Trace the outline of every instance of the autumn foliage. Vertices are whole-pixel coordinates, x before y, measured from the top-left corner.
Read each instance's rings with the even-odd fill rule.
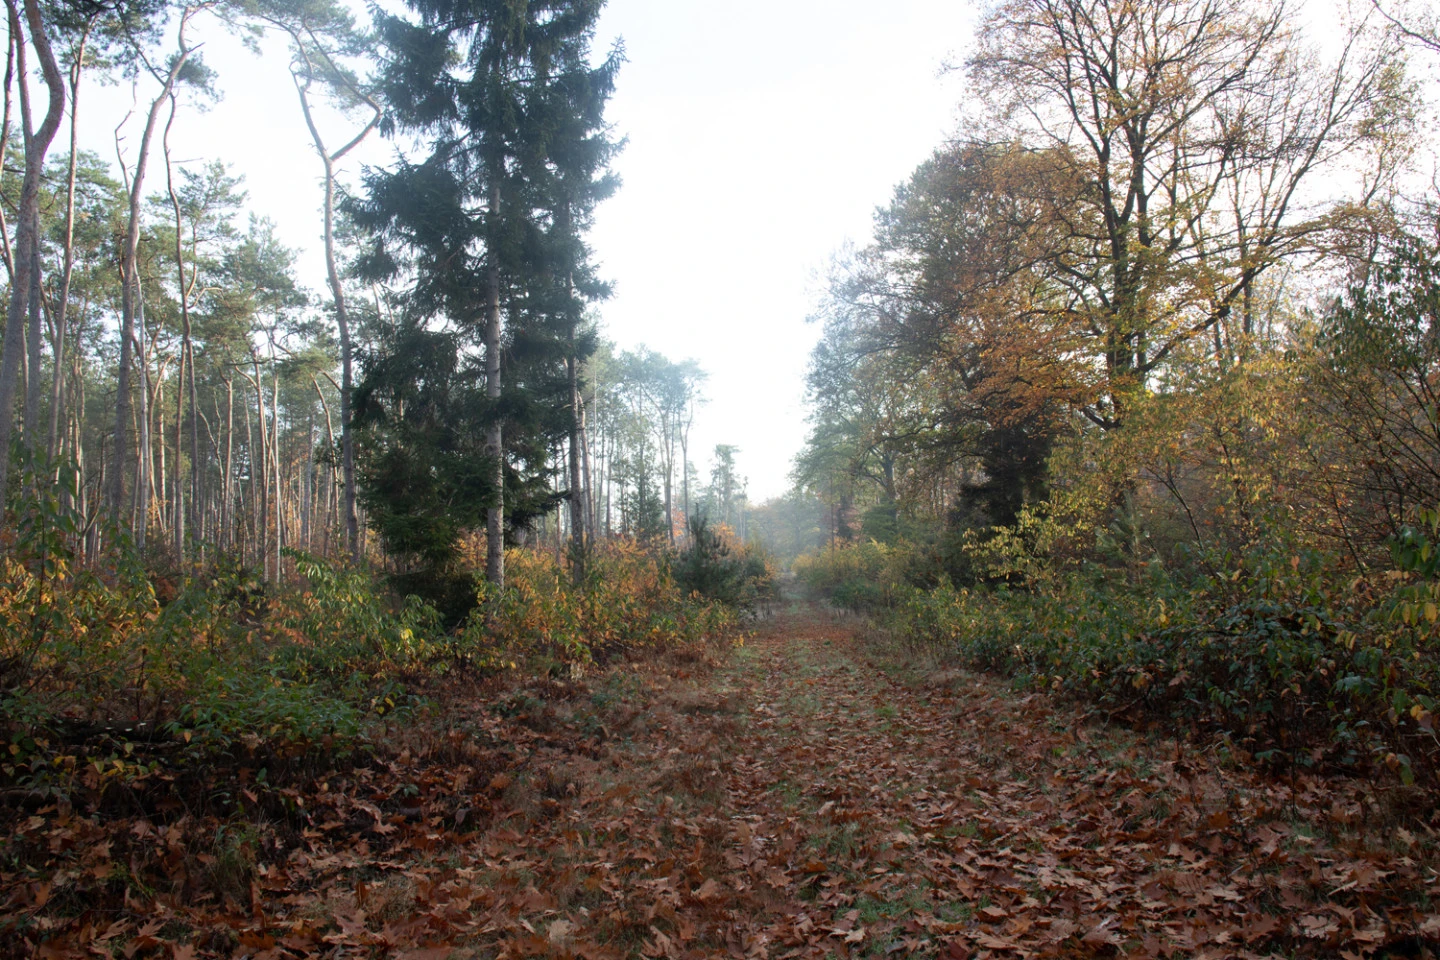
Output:
[[[828,544],[797,561],[796,571],[838,606],[874,615],[897,638],[940,663],[996,670],[1025,688],[1068,693],[1116,719],[1187,734],[1273,768],[1360,772],[1386,782],[1435,784],[1440,750],[1436,734],[1440,511],[1440,295],[1435,196],[1402,194],[1420,91],[1403,80],[1404,39],[1364,15],[1337,25],[1333,46],[1311,47],[1280,6],[1230,3],[1097,4],[1017,0],[986,7],[966,69],[979,94],[965,132],[936,151],[877,213],[873,242],[839,260],[816,314],[826,327],[811,362],[812,433],[796,475],[829,509]]]
[[[0,659],[6,671],[2,718],[9,748],[0,765],[0,804],[10,829],[0,881],[10,904],[0,915],[4,955],[28,956],[43,942],[52,950],[123,943],[131,954],[173,944],[178,957],[276,944],[276,935],[202,929],[198,916],[220,917],[262,901],[287,872],[294,883],[305,870],[278,864],[305,836],[345,841],[346,862],[365,865],[396,841],[423,846],[430,841],[392,824],[393,813],[446,799],[441,833],[481,827],[509,779],[511,733],[487,732],[530,717],[531,695],[504,691],[534,683],[542,692],[611,662],[706,656],[736,635],[736,612],[678,588],[664,558],[620,542],[595,550],[585,583],[577,586],[549,552],[511,550],[507,589],[491,593],[477,580],[481,605],[468,623],[446,631],[437,612],[415,598],[394,598],[370,574],[293,551],[285,557],[294,577],[281,587],[265,587],[254,570],[221,564],[167,576],[148,571],[126,548],[116,548],[101,573],[75,562],[69,519],[52,498],[32,511],[51,527],[28,526],[0,563]],[[200,906],[155,922],[114,923],[114,916],[161,916],[181,902]],[[291,942],[320,943],[321,922],[313,935],[291,931]],[[494,711],[494,721],[466,721],[469,710]],[[481,706],[460,706],[478,693]]]
[[[1094,702],[1110,716],[1221,739],[1233,749],[1282,771],[1295,767],[1353,771],[1405,783],[1435,781],[1440,754],[1433,718],[1437,703],[1435,517],[1417,506],[1425,480],[1410,464],[1356,452],[1340,429],[1355,431],[1358,423],[1311,417],[1333,399],[1314,354],[1258,360],[1227,376],[1133,403],[1125,431],[1081,432],[1062,440],[1049,461],[1051,494],[1026,505],[1009,526],[936,529],[915,539],[845,544],[801,558],[796,571],[842,606],[875,614],[894,634],[927,656],[1003,673],[1030,689],[1054,690]],[[1404,486],[1385,477],[1404,470]]]

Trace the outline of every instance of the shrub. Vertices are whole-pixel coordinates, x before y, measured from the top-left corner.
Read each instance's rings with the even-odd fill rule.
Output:
[[[57,500],[33,512],[0,560],[0,725],[12,748],[0,761],[0,785],[66,792],[78,786],[98,796],[115,776],[178,783],[197,780],[156,771],[237,758],[272,770],[363,752],[375,725],[423,705],[410,688],[428,689],[430,678],[462,667],[493,671],[520,663],[556,670],[722,636],[736,624],[735,608],[678,587],[665,559],[628,544],[607,545],[593,553],[585,582],[577,587],[548,553],[509,550],[510,583],[499,593],[470,580],[479,608],[458,630],[447,632],[441,613],[415,596],[397,598],[373,574],[289,550],[296,582],[267,586],[253,569],[226,560],[167,585],[162,604],[134,550],[122,539],[91,568],[81,566],[69,546],[74,530]]]
[[[1433,779],[1438,758],[1432,718],[1440,682],[1433,632],[1422,616],[1418,627],[1395,615],[1396,595],[1366,597],[1363,587],[1337,584],[1322,555],[1282,557],[1260,553],[1233,563],[1227,572],[1183,580],[1155,566],[1141,583],[1094,565],[1047,586],[1028,590],[997,589],[916,591],[897,604],[886,622],[898,636],[943,658],[1012,676],[1020,683],[1091,699],[1115,715],[1163,717],[1197,729],[1222,732],[1261,757],[1308,763],[1324,758],[1347,765],[1381,762],[1407,781],[1421,772]]]
[[[791,566],[798,578],[839,606],[858,612],[876,612],[892,606],[916,587],[932,585],[938,581],[933,560],[914,544],[906,541],[889,545],[868,539],[851,544],[836,546],[798,557]]]
[[[436,609],[415,595],[407,595],[397,606],[376,591],[373,577],[364,571],[333,566],[298,550],[286,550],[308,589],[287,589],[276,596],[267,619],[274,634],[288,640],[286,658],[303,677],[325,674],[344,676],[356,670],[376,674],[410,671],[427,667],[443,654],[441,619]]]
[[[14,741],[89,744],[102,751],[121,741],[166,736],[186,743],[180,761],[243,749],[290,755],[320,746],[342,751],[364,733],[365,718],[389,712],[407,701],[395,678],[431,666],[439,646],[434,611],[410,599],[393,609],[364,573],[334,567],[300,553],[290,554],[306,583],[266,591],[254,571],[226,562],[186,577],[163,607],[133,552],[122,539],[97,565],[106,575],[78,566],[62,542],[50,541],[42,555],[23,537],[15,553],[0,559],[0,656],[11,667],[0,703],[0,719]],[[9,764],[2,772],[18,777],[20,768]]]
[[[757,549],[747,546],[737,546],[729,542],[722,532],[711,528],[703,516],[691,516],[689,523],[689,544],[677,557],[671,568],[676,584],[687,594],[697,594],[703,598],[738,607],[749,607],[773,594],[774,574],[765,556]]]
[[[645,552],[635,543],[622,541],[599,546],[588,559],[584,584],[572,586],[567,573],[548,553],[519,550],[506,551],[507,583],[504,590],[493,594],[484,585],[481,605],[454,639],[456,658],[479,669],[497,669],[523,658],[537,658],[555,667],[603,662],[642,649],[652,649],[717,637],[734,627],[736,612],[723,603],[689,595],[677,585],[662,558]]]

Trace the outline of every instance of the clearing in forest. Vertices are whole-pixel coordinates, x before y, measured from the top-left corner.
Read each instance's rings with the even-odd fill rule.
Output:
[[[5,873],[5,924],[46,957],[123,949],[126,956],[188,957],[523,957],[1422,956],[1440,932],[1432,835],[1404,825],[1403,796],[1344,781],[1264,776],[1225,757],[1111,727],[1040,694],[1021,695],[991,678],[905,667],[904,658],[859,638],[857,624],[810,606],[792,606],[732,651],[694,650],[574,682],[537,681],[457,707],[444,741],[399,739],[373,762],[318,778],[307,790],[276,790],[291,813],[268,816],[264,783],[241,788],[258,805],[252,826],[226,825],[207,853],[196,838],[216,835],[214,823],[188,817],[82,816],[48,807],[20,823],[10,851],[32,853],[30,873]],[[48,849],[50,876],[32,869]]]

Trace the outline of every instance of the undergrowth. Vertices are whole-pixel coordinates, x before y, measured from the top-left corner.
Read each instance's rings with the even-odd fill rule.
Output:
[[[8,744],[0,765],[0,793],[32,803],[53,795],[105,797],[116,783],[130,787],[164,780],[183,794],[189,772],[234,762],[273,777],[359,759],[370,751],[379,731],[414,722],[432,709],[428,697],[453,680],[480,679],[503,672],[567,676],[597,664],[729,635],[737,623],[735,610],[677,587],[664,560],[625,543],[594,550],[585,582],[577,587],[549,554],[508,550],[509,579],[502,592],[475,581],[481,603],[466,622],[448,631],[436,609],[414,597],[395,597],[373,574],[290,550],[283,584],[266,584],[254,569],[225,560],[159,579],[124,538],[113,537],[107,553],[81,565],[73,548],[80,525],[55,494],[39,494],[21,515],[27,519],[0,555],[0,728]]]
[[[1209,558],[1181,572],[1156,562],[1128,567],[1087,562],[1020,582],[955,586],[942,576],[934,586],[916,581],[916,550],[903,544],[844,547],[804,558],[797,572],[839,604],[874,614],[877,623],[919,656],[1009,676],[1024,687],[1054,691],[1091,701],[1108,716],[1225,737],[1243,754],[1277,766],[1385,773],[1404,783],[1435,783],[1440,761],[1434,714],[1440,678],[1436,631],[1437,579],[1425,567],[1434,553],[1425,534],[1413,531],[1408,545],[1396,545],[1395,568],[1382,577],[1341,576],[1332,558],[1315,551],[1258,550],[1248,555]]]

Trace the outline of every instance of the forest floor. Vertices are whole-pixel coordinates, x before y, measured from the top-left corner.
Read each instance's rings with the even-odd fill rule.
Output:
[[[921,665],[865,633],[861,623],[794,601],[735,649],[693,650],[575,681],[537,680],[448,705],[443,736],[399,729],[373,761],[278,788],[237,771],[250,818],[204,816],[160,804],[150,813],[45,808],[18,819],[2,856],[0,953],[18,956],[293,957],[586,957],[1426,956],[1440,941],[1440,879],[1435,835],[1407,814],[1413,794],[1344,780],[1269,776],[1222,754],[1116,727],[1041,694],[1018,695],[1000,681]]]

